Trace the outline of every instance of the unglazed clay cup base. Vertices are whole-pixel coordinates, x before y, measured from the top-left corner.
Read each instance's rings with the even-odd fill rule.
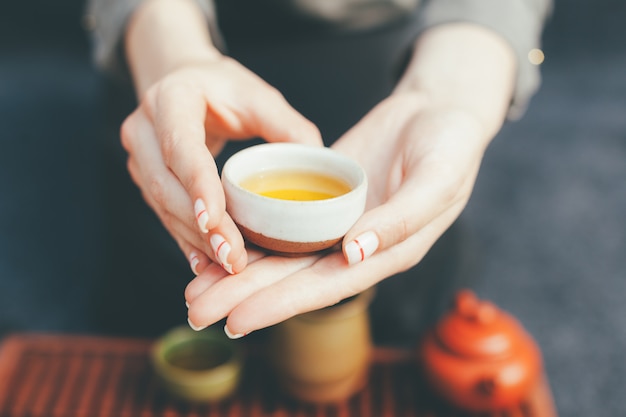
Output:
[[[238,347],[219,329],[209,328],[199,332],[195,332],[187,326],[181,326],[170,331],[158,340],[153,347],[151,357],[152,363],[156,373],[165,388],[174,396],[192,402],[208,403],[217,402],[231,395],[238,386],[243,365],[243,361]]]
[[[310,254],[330,248],[337,244],[363,213],[365,207],[367,188],[367,180],[365,172],[354,160],[329,148],[287,143],[267,143],[250,147],[236,153],[226,163],[222,171],[222,179],[226,200],[227,211],[240,230],[246,241],[274,253],[290,256],[298,256]],[[284,172],[304,172],[323,175],[336,179],[347,185],[349,189],[346,193],[330,198],[318,200],[299,201],[268,197],[246,189],[241,184],[249,178],[277,171]]]
[[[283,240],[270,238],[261,234],[248,229],[245,227],[236,223],[246,241],[247,241],[259,247],[267,250],[273,254],[288,257],[307,256],[332,247],[342,241],[341,237],[336,239],[316,242],[291,242]]]

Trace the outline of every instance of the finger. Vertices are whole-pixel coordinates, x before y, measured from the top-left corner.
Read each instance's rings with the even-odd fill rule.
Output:
[[[210,248],[207,243],[202,240],[195,226],[193,215],[189,215],[191,204],[187,195],[182,187],[174,177],[163,166],[150,168],[148,164],[152,164],[159,161],[148,154],[146,159],[150,162],[142,165],[144,173],[134,157],[129,157],[127,166],[132,178],[138,185],[145,201],[157,215],[173,237],[179,235],[182,239],[186,240],[206,253],[210,253]],[[152,186],[148,188],[142,185],[147,182],[151,182]],[[181,217],[181,213],[187,214],[187,219]],[[161,172],[156,175],[154,169]],[[145,156],[145,151],[139,154]]]
[[[203,272],[209,266],[214,264],[207,255],[198,249],[192,248],[188,254],[188,259],[191,269],[195,276],[197,276]]]
[[[178,180],[165,165],[160,153],[153,130],[146,117],[137,119],[137,136],[141,135],[144,140],[136,140],[133,146],[135,156],[129,161],[129,165],[134,164],[137,168],[128,167],[134,172],[141,171],[131,175],[141,177],[140,181],[150,185],[142,188],[147,190],[148,198],[153,201],[152,205],[163,209],[166,213],[160,217],[170,214],[192,228],[196,221],[208,217],[205,206],[197,201],[194,207],[196,217],[192,216],[191,203],[189,196]],[[230,273],[242,270],[246,265],[247,257],[242,236],[229,215],[225,214],[219,218],[212,231],[209,241],[214,254],[213,259],[220,264]],[[194,238],[186,234],[186,239],[201,247]],[[219,185],[221,193],[221,182]],[[174,219],[172,223],[177,224]]]
[[[177,243],[181,250],[186,256],[190,266],[190,268],[194,275],[197,276],[201,273],[208,267],[214,264],[206,254],[199,249],[195,247],[187,241],[182,239],[176,239]]]
[[[214,264],[207,254],[211,252],[206,242],[200,239],[196,230],[191,229],[177,218],[166,212],[153,201],[149,195],[142,193],[145,200],[157,215],[168,232],[175,240],[180,248],[187,257],[192,271],[196,276],[200,273],[204,271],[209,264]],[[129,168],[132,172],[136,171],[135,164],[129,162]]]
[[[199,271],[202,271],[205,265],[204,258],[206,257],[208,261],[212,261],[223,270],[231,274],[241,271],[245,268],[247,261],[247,254],[245,250],[236,246],[234,251],[232,250],[230,245],[223,236],[231,237],[233,241],[237,241],[230,232],[224,233],[219,230],[228,230],[225,226],[213,229],[217,233],[212,233],[208,243],[201,239],[196,229],[191,227],[183,222],[175,216],[163,210],[151,200],[149,194],[143,197],[154,209],[160,219],[171,235],[192,245],[199,250],[202,256],[197,257],[196,262],[201,262],[194,271],[197,275]],[[232,221],[230,216],[226,215],[222,221],[232,225],[232,229],[237,230]],[[233,261],[229,257],[230,252],[241,252],[240,257]],[[193,266],[195,260],[189,259]],[[185,253],[190,254],[186,250]]]
[[[214,323],[227,316],[234,307],[259,290],[272,284],[287,276],[312,264],[319,257],[315,256],[296,258],[286,258],[275,256],[267,257],[249,265],[242,273],[224,278],[212,283],[211,287],[196,297],[190,307],[188,314],[191,327],[195,329],[202,329]]]
[[[164,163],[154,129],[147,117],[142,111],[138,110],[124,124],[129,126],[122,129],[122,139],[129,154],[129,159],[127,165],[132,178],[144,194],[151,200],[153,208],[157,207],[178,217],[185,223],[195,227],[195,217],[192,211],[192,201],[182,185]]]
[[[174,215],[165,211],[153,200],[149,194],[143,194],[144,199],[153,209],[167,230],[176,240],[183,251],[188,257],[192,269],[195,275],[197,275],[204,270],[209,263],[216,265],[223,273],[224,269],[217,258],[211,259],[214,255],[211,247],[205,241],[201,239],[196,229],[184,223]],[[134,173],[139,170],[131,157],[129,160],[129,172]],[[179,196],[180,200],[186,197],[185,191],[181,191]],[[244,268],[237,264],[237,268]],[[135,177],[139,174],[133,174]],[[174,199],[178,198],[174,195]],[[185,246],[181,242],[186,244]]]
[[[211,230],[209,242],[213,252],[214,258],[225,270],[231,274],[240,272],[247,266],[247,253],[245,249],[243,239],[239,230],[229,214],[226,214],[215,228]]]
[[[209,84],[204,84],[205,99],[208,104],[207,119],[207,127],[220,137],[237,139],[255,137],[261,137],[270,142],[292,142],[320,146],[322,142],[320,133],[316,126],[291,106],[280,92],[257,75],[234,60],[228,58],[221,61],[221,70],[227,74],[226,79],[219,83],[212,79]]]
[[[206,234],[219,223],[225,212],[224,197],[216,165],[205,144],[206,136],[204,127],[206,112],[206,104],[202,96],[193,88],[180,85],[172,88],[166,86],[149,92],[150,97],[144,101],[147,113],[152,121],[164,163],[178,179],[193,202],[194,212],[200,231]]]
[[[361,262],[375,253],[402,242],[419,231],[423,227],[450,207],[458,203],[465,205],[469,197],[469,188],[462,185],[466,181],[460,178],[452,180],[450,184],[427,179],[432,177],[435,171],[429,170],[425,171],[406,181],[387,202],[366,212],[348,232],[344,238],[342,248],[346,261],[351,265]]]
[[[212,263],[217,261],[213,257],[211,249],[208,244],[199,237],[197,231],[191,229],[174,217],[165,213],[157,211],[157,215],[171,236],[175,238],[178,241],[182,241],[186,242],[209,259]],[[189,255],[191,253],[187,250],[184,250],[185,255]]]
[[[246,267],[248,260],[248,256],[238,230],[231,218],[228,214],[222,218],[222,223],[212,230],[210,236],[208,243],[201,239],[196,230],[183,223],[177,218],[167,213],[158,213],[161,220],[166,226],[171,234],[176,234],[200,248],[204,253],[208,254],[212,261],[219,265],[222,269],[230,274],[238,273]],[[239,254],[239,257],[233,257],[232,253]],[[232,246],[229,242],[235,242]]]
[[[341,253],[334,253],[319,260],[310,267],[292,274],[256,292],[235,307],[228,316],[226,327],[227,333],[233,336],[244,335],[256,330],[282,322],[296,315],[333,305],[346,298],[362,292],[384,279],[413,266],[419,262],[442,234],[455,221],[464,206],[460,204],[451,207],[435,220],[404,241],[356,265],[348,266],[343,259]]]
[[[212,263],[193,279],[187,286],[184,293],[187,302],[190,306],[198,296],[211,287],[220,280],[230,275],[217,263]]]
[[[293,108],[277,90],[266,84],[266,88],[254,89],[252,94],[248,94],[246,103],[249,116],[249,122],[254,128],[253,135],[262,137],[269,142],[286,142],[299,143],[317,146],[323,145],[320,131],[314,124]]]
[[[182,221],[174,214],[170,212],[164,207],[156,203],[150,194],[142,191],[142,196],[146,202],[158,216],[163,225],[173,237],[187,242],[200,250],[204,254],[212,254],[212,250],[208,243],[201,239],[196,228]],[[139,170],[131,158],[128,165],[130,172],[135,172]],[[177,198],[176,193],[172,193],[173,199],[181,202],[183,198],[187,197],[183,190]]]
[[[205,268],[201,273],[188,284],[185,290],[185,299],[190,304],[201,294],[208,289],[215,283],[221,279],[229,275],[218,263],[212,263],[209,267]],[[253,263],[266,256],[265,253],[255,250],[250,250],[248,253],[248,265]]]

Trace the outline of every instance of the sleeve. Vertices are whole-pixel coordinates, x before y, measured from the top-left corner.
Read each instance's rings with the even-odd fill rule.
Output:
[[[92,54],[93,60],[98,68],[111,75],[124,77],[128,76],[128,69],[124,55],[123,42],[126,26],[132,14],[144,0],[88,0],[86,6],[86,13],[83,20],[86,28],[90,33],[92,44]],[[223,40],[218,28],[214,4],[212,0],[195,0],[205,16],[213,40],[218,48],[223,49]]]
[[[532,62],[529,53],[533,51],[541,55],[540,51],[542,30],[545,21],[552,11],[553,4],[552,0],[430,0],[424,3],[420,11],[419,28],[420,32],[436,25],[453,22],[472,22],[491,29],[501,35],[513,48],[517,61],[517,73],[516,86],[508,116],[511,119],[517,119],[524,113],[530,99],[540,85],[540,73],[537,62]]]

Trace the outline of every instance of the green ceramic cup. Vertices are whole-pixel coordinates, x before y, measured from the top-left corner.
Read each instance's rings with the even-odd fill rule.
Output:
[[[236,343],[226,337],[222,331],[215,328],[208,328],[197,333],[185,325],[170,331],[158,340],[153,347],[151,358],[156,374],[170,393],[180,398],[195,402],[217,402],[231,395],[237,387],[240,379],[243,363],[241,352]]]

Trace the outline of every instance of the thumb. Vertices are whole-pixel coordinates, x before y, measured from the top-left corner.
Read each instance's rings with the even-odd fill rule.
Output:
[[[366,212],[348,232],[343,239],[343,248],[344,257],[350,265],[358,263],[378,252],[402,242],[417,232],[437,217],[442,208],[448,208],[449,204],[442,204],[442,197],[430,186],[413,180],[411,183],[407,182],[385,203]]]
[[[314,146],[322,146],[323,142],[320,132],[316,125],[306,118],[289,104],[282,94],[272,87],[267,86],[270,88],[263,89],[263,94],[255,94],[248,97],[248,107],[251,120],[251,125],[256,127],[253,133],[269,142],[288,142],[306,144]]]

